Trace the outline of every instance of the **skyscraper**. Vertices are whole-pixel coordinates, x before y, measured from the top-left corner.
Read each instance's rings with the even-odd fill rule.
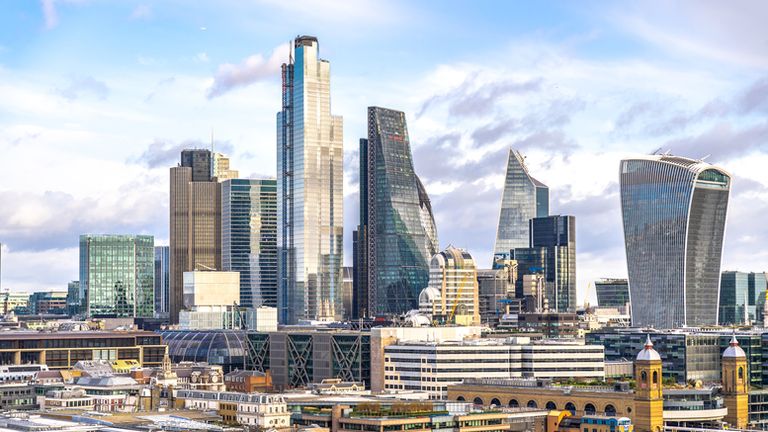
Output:
[[[546,296],[550,309],[559,312],[576,312],[576,261],[575,216],[568,216],[555,215],[534,218],[529,221],[529,247],[512,249],[512,256],[519,264],[518,291],[518,297],[522,297],[522,277],[527,274],[541,273],[545,275],[546,281]]]
[[[429,285],[423,290],[419,307],[423,312],[427,312],[435,320],[444,320],[464,325],[478,325],[480,321],[480,314],[477,269],[474,259],[468,251],[450,246],[447,249],[434,255],[430,262]],[[428,310],[425,305],[429,305]]]
[[[361,140],[360,153],[360,226],[358,230],[357,263],[362,263],[367,270],[362,284],[358,284],[358,290],[366,290],[357,296],[367,298],[367,304],[362,306],[367,316],[389,316],[403,313],[418,308],[419,292],[429,284],[429,260],[438,251],[437,234],[430,202],[423,185],[414,171],[405,114],[399,111],[376,107],[368,107],[368,140]],[[361,232],[366,236],[360,241]]]
[[[299,36],[294,40],[293,55],[289,62],[282,65],[282,109],[277,115],[278,280],[278,315],[281,323],[295,323],[301,319],[342,319],[343,201],[343,124],[341,116],[331,116],[330,91],[330,62],[318,58],[319,48],[317,38],[309,36]]]
[[[85,294],[85,312],[88,317],[152,317],[154,313],[154,236],[138,235],[80,235],[80,284]]]
[[[731,271],[724,271],[721,275],[719,302],[719,324],[728,325],[754,323],[760,319],[762,314],[758,314],[758,310],[762,305],[760,301],[764,302],[767,284],[766,273],[762,273]]]
[[[500,257],[508,257],[511,249],[529,247],[529,220],[536,217],[549,216],[549,191],[548,187],[531,176],[527,168],[523,155],[518,151],[510,148],[502,199],[494,255]]]
[[[230,170],[228,159],[204,149],[182,150],[180,166],[170,168],[170,295],[169,302],[171,323],[177,323],[179,311],[182,307],[183,272],[198,269],[221,269],[221,216],[220,185],[217,181],[217,175],[221,174],[226,177],[237,173]],[[221,168],[216,168],[216,160]]]
[[[239,304],[245,307],[270,306],[277,307],[277,210],[276,179],[231,179],[222,182],[222,267],[224,271],[236,271],[240,273],[240,291]]]
[[[670,155],[649,155],[620,161],[621,200],[632,312],[632,325],[637,326],[652,326],[660,328],[717,324],[721,257],[730,186],[730,175],[723,169],[701,161]]]
[[[156,246],[154,250],[155,291],[155,311],[157,316],[162,317],[168,317],[170,309],[169,299],[170,295],[170,246]]]

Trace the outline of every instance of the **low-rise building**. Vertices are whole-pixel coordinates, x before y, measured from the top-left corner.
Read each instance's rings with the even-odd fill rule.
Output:
[[[552,341],[532,343],[528,337],[504,339],[469,339],[461,341],[426,342],[403,342],[387,346],[384,351],[385,390],[420,390],[430,392],[430,399],[444,399],[447,394],[447,386],[457,384],[468,378],[493,378],[506,379],[518,377],[526,377],[589,380],[603,380],[605,371],[603,349],[595,344],[591,346],[575,343],[556,343]]]
[[[45,393],[45,396],[39,399],[41,407],[44,411],[69,410],[76,410],[91,411],[95,409],[95,405],[94,398],[86,394],[85,389],[74,387],[69,388],[50,390]]]
[[[235,370],[224,375],[224,381],[227,391],[246,393],[259,393],[270,392],[273,388],[270,370],[263,372],[252,370]]]

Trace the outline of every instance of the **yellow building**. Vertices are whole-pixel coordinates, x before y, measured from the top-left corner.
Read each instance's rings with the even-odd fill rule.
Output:
[[[636,389],[634,393],[635,407],[636,411],[633,417],[635,426],[638,432],[661,432],[664,426],[662,386],[662,362],[660,356],[653,346],[649,335],[644,348],[638,355],[635,361],[635,373]]]
[[[728,423],[737,428],[742,429],[747,427],[748,419],[749,415],[748,411],[749,397],[749,379],[747,375],[747,359],[745,353],[733,335],[728,348],[724,352],[722,358],[722,382],[725,404],[728,408],[728,413],[725,419]]]

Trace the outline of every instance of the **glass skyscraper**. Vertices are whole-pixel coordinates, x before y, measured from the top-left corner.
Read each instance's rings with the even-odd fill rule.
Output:
[[[512,259],[517,260],[519,273],[516,290],[518,297],[523,297],[522,288],[523,276],[527,274],[544,274],[546,282],[546,297],[549,302],[550,309],[557,312],[576,312],[576,260],[575,217],[571,216],[554,215],[534,218],[529,221],[529,247],[512,249]]]
[[[154,250],[155,290],[155,312],[160,317],[168,317],[170,309],[170,246],[156,246]]]
[[[651,155],[621,161],[620,168],[621,199],[633,325],[663,328],[717,324],[721,257],[731,178],[725,170],[702,161],[668,155]]]
[[[277,187],[275,179],[232,179],[222,182],[222,265],[224,271],[236,271],[240,273],[240,295],[239,304],[244,307],[268,306],[277,307]]]
[[[357,286],[357,299],[365,298],[368,302],[357,302],[362,311],[359,316],[392,316],[418,308],[418,298],[422,289],[428,286],[431,257],[437,253],[438,245],[437,233],[429,199],[423,185],[414,170],[405,115],[403,112],[377,107],[368,107],[368,139],[361,140],[360,151],[360,226],[357,230],[355,251],[358,255],[355,264],[362,265],[368,270],[360,275],[363,279]]]
[[[628,279],[601,279],[594,282],[598,306],[603,307],[623,307],[630,302]]]
[[[154,236],[140,235],[80,235],[80,284],[85,296],[86,316],[91,317],[154,317]]]
[[[529,220],[536,217],[549,216],[549,191],[548,187],[531,176],[526,166],[523,155],[517,150],[509,149],[508,161],[494,252],[496,258],[508,257],[511,249],[529,247]]]
[[[762,318],[758,310],[764,306],[767,282],[765,273],[752,273],[733,271],[723,271],[721,277],[719,304],[719,324],[724,325],[743,324],[754,323]]]
[[[338,320],[343,319],[342,292],[343,226],[343,124],[341,116],[331,116],[330,89],[330,62],[318,58],[319,46],[316,37],[301,36],[294,39],[293,54],[288,64],[282,66],[282,110],[277,114],[278,288],[278,316],[281,323],[292,324],[302,319]]]

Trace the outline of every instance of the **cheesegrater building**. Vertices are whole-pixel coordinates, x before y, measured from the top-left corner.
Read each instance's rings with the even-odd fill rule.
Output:
[[[367,271],[357,273],[358,281],[355,292],[355,318],[398,315],[417,308],[419,293],[429,284],[430,259],[438,250],[437,233],[430,201],[422,183],[414,170],[406,121],[404,112],[378,107],[368,107],[368,139],[360,139],[360,224],[355,235],[356,264]]]
[[[633,326],[652,326],[658,328],[672,328],[684,326],[717,325],[718,321],[718,306],[721,257],[731,178],[725,170],[702,161],[664,154],[622,160],[620,166],[621,199]]]

